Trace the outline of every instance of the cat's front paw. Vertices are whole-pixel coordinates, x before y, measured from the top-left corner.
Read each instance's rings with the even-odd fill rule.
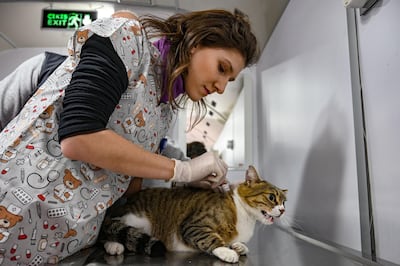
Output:
[[[248,247],[243,243],[241,242],[236,242],[232,244],[231,247],[234,250],[240,255],[244,255],[248,253],[249,251]]]
[[[220,259],[226,262],[233,263],[235,263],[239,261],[239,256],[237,252],[229,248],[225,247],[218,247],[212,251],[213,254]]]
[[[121,243],[109,241],[107,241],[106,243],[105,241],[104,247],[107,254],[112,255],[119,255],[123,253],[124,251],[124,247]]]

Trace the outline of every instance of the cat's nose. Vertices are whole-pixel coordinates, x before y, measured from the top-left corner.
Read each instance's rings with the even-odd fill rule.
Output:
[[[280,213],[281,216],[285,211],[285,209],[279,209]]]

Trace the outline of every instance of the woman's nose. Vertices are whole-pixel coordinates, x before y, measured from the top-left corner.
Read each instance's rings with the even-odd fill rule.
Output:
[[[217,81],[214,86],[215,86],[216,90],[217,93],[219,94],[223,94],[227,85],[227,84],[229,80],[228,78],[219,78],[221,79]]]

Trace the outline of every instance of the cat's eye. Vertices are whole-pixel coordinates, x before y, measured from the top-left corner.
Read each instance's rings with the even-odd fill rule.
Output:
[[[273,194],[269,194],[268,197],[269,200],[273,202],[275,201],[275,195]]]

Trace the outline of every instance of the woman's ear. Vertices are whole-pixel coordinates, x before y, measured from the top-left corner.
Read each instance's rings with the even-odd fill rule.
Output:
[[[190,55],[193,55],[196,51],[198,49],[198,45],[196,45],[192,47],[190,51]]]

